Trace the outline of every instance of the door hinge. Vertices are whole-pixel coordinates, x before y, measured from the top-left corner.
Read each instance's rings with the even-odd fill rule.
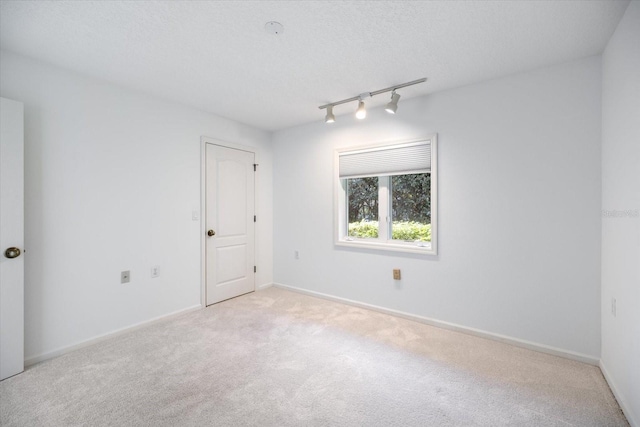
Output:
[[[257,169],[258,164],[253,164],[253,167],[254,173]]]
[[[257,217],[258,216],[254,215],[254,222],[257,222]]]
[[[258,272],[257,271],[257,267],[255,265],[254,267],[254,273]]]

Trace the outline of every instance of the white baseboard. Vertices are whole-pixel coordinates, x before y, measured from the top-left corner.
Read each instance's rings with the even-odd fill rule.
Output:
[[[569,359],[597,366],[599,365],[600,360],[595,357],[524,340],[469,327],[459,325],[404,312],[334,296],[291,286],[278,283],[274,283],[273,286],[279,288],[350,305],[400,317],[415,321],[429,325],[451,330],[497,341],[523,348]]]
[[[618,389],[613,379],[608,372],[602,360],[600,360],[599,367],[614,396],[621,408],[629,423],[631,427],[640,427],[640,421],[631,410],[631,409],[623,395],[619,393]]]
[[[86,347],[111,338],[145,327],[158,322],[171,319],[183,314],[203,308],[200,304],[193,306],[147,320],[130,326],[106,333],[72,345],[63,347],[28,358],[24,361],[25,367],[27,367],[52,358],[57,357],[75,350]]]
[[[256,291],[259,291],[267,289],[273,286],[275,284],[271,283],[267,283],[265,284],[259,285],[256,289]]]

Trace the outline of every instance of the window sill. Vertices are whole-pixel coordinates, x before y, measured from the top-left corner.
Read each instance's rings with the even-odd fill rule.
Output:
[[[334,243],[337,246],[386,251],[399,252],[429,255],[437,255],[437,251],[431,245],[422,247],[420,246],[409,244],[395,243],[377,242],[361,240],[339,240]]]

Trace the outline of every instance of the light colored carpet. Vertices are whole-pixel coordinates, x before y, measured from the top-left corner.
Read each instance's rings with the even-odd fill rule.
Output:
[[[123,335],[42,363],[0,383],[0,419],[2,426],[232,426],[624,426],[628,425],[597,367],[421,324],[400,318],[272,288],[228,301]]]

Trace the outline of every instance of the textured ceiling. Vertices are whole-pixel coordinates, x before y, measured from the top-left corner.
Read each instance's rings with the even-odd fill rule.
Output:
[[[628,1],[327,1],[54,1],[1,1],[0,6],[0,47],[223,116],[267,130],[276,130],[323,119],[319,105],[427,76],[428,82],[399,91],[403,99],[565,61],[601,53],[628,5]],[[281,35],[270,35],[263,29],[267,21],[280,21],[285,29]],[[334,108],[337,116],[352,112],[357,105],[351,103]],[[388,101],[388,93],[371,99],[367,105],[381,105]]]

